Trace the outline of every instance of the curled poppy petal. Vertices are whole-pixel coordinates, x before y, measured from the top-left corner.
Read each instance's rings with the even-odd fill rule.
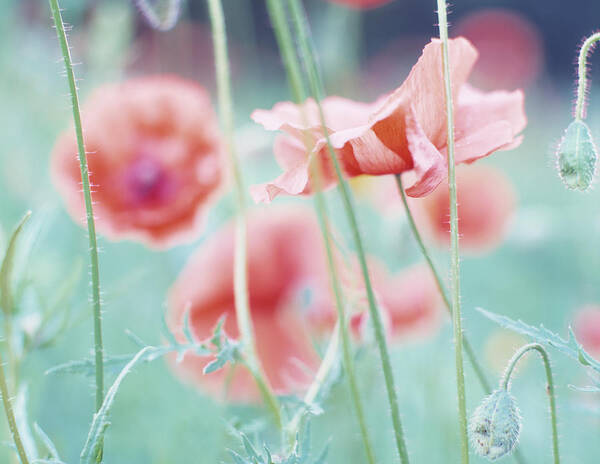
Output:
[[[207,93],[199,84],[172,76],[155,76],[132,79],[121,83],[104,85],[95,90],[82,108],[82,116],[95,211],[97,227],[102,234],[113,240],[128,239],[140,241],[151,247],[165,248],[196,238],[206,210],[220,189],[224,177],[222,164],[223,152],[216,119]],[[81,191],[76,139],[72,130],[61,135],[54,148],[51,165],[54,184],[65,202],[69,212],[77,222],[84,218],[85,210]]]
[[[370,104],[360,103],[337,97],[330,97],[322,101],[327,126],[326,130],[339,163],[345,176],[397,174],[413,170],[416,182],[406,190],[409,196],[420,197],[429,194],[446,177],[447,165],[446,155],[447,133],[444,84],[441,57],[441,42],[435,39],[424,47],[423,53],[405,81],[398,89]],[[467,39],[450,39],[449,48],[456,120],[455,129],[456,163],[471,162],[498,150],[514,148],[520,143],[519,135],[526,123],[523,106],[523,95],[521,91],[484,93],[469,86],[466,82],[477,58],[477,52]],[[256,187],[251,191],[256,201],[270,201],[280,193],[293,195],[313,193],[314,187],[313,170],[309,169],[313,162],[321,163],[325,187],[334,185],[337,179],[331,165],[324,132],[319,122],[317,106],[312,99],[299,106],[288,102],[278,103],[270,111],[258,110],[253,113],[253,119],[269,130],[282,130],[286,141],[278,140],[274,147],[275,155],[285,173],[274,181]]]

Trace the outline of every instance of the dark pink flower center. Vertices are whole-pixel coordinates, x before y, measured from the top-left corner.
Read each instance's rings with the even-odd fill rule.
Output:
[[[160,162],[154,158],[149,156],[140,156],[131,163],[127,168],[124,174],[124,179],[129,199],[131,203],[138,205],[146,205],[164,201],[172,189],[172,183],[168,172]]]

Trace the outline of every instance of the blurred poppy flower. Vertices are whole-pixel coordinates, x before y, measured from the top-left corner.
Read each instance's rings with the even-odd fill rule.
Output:
[[[515,11],[500,9],[483,9],[470,14],[462,18],[456,25],[457,34],[466,37],[480,52],[481,58],[475,65],[472,78],[474,83],[483,87],[493,89],[497,88],[512,89],[529,86],[539,75],[543,67],[543,48],[541,34],[537,27],[524,16]]]
[[[324,304],[328,309],[331,304],[324,257],[318,226],[310,213],[303,209],[287,208],[287,211],[256,211],[248,216],[248,254],[249,296],[258,354],[270,384],[278,394],[300,390],[312,380],[312,374],[318,367],[320,359],[311,342],[306,312],[318,313]],[[209,337],[219,318],[226,314],[225,331],[232,337],[238,337],[233,286],[234,229],[231,224],[201,245],[192,257],[170,290],[168,298],[169,322],[176,332],[181,328],[185,307],[189,306],[190,327],[199,340]],[[229,382],[228,398],[238,401],[252,401],[258,399],[259,395],[253,380],[244,368],[227,368],[204,376],[201,371],[211,359],[187,356],[176,368],[183,378],[190,380],[214,395],[224,394],[224,385]]]
[[[96,219],[98,231],[112,240],[129,239],[140,241],[151,247],[163,248],[196,238],[206,209],[222,184],[223,177],[221,144],[218,127],[208,94],[199,84],[172,76],[155,76],[132,79],[121,83],[104,85],[95,90],[82,109],[82,116]],[[54,148],[51,164],[53,181],[73,218],[79,222],[84,216],[85,211],[81,185],[75,133],[71,130],[61,135]]]
[[[378,7],[391,2],[393,0],[328,0],[332,2],[340,4],[359,9],[362,8],[373,8]]]
[[[458,216],[461,247],[473,251],[481,251],[493,248],[501,242],[505,234],[516,203],[516,193],[509,179],[498,169],[485,165],[460,167],[456,172],[458,203]],[[450,243],[449,206],[449,195],[447,183],[445,180],[438,188],[425,198],[411,202],[417,222],[431,237],[439,243],[445,245]]]
[[[386,326],[388,336],[395,341],[426,336],[432,334],[439,326],[441,319],[441,299],[438,288],[429,268],[424,264],[417,264],[402,270],[396,274],[390,275],[381,265],[371,261],[369,266],[377,300],[382,311],[383,321]],[[368,338],[372,332],[369,327],[369,319],[365,301],[365,309],[351,319],[352,328],[360,338]]]
[[[249,296],[258,354],[269,382],[277,393],[286,394],[304,389],[311,381],[320,361],[311,339],[333,330],[337,317],[319,227],[312,213],[302,207],[284,209],[255,211],[248,216],[248,248]],[[231,224],[199,247],[169,291],[168,302],[168,323],[178,337],[183,337],[182,328],[185,310],[189,308],[190,327],[198,339],[208,338],[220,317],[226,314],[225,331],[232,337],[238,337],[233,285],[234,232]],[[438,292],[426,277],[412,271],[389,277],[384,267],[371,262],[375,289],[391,334],[400,335],[430,327],[435,318],[433,303]],[[228,398],[237,401],[254,401],[260,397],[252,379],[246,370],[228,368],[203,376],[203,368],[212,359],[188,356],[175,367],[180,376],[214,395],[224,394],[224,386],[228,384]],[[339,253],[336,259],[354,335],[361,340],[367,335],[368,320],[361,276],[355,263],[346,266]]]
[[[420,197],[431,192],[446,177],[446,127],[444,86],[441,58],[441,42],[436,39],[426,45],[422,55],[404,83],[395,91],[371,104],[359,103],[339,97],[329,97],[322,102],[331,141],[345,175],[351,178],[362,174],[377,175],[414,171],[415,183],[406,190],[409,196]],[[514,148],[522,141],[518,134],[526,125],[522,91],[508,92],[500,91],[484,93],[468,85],[466,81],[477,58],[477,51],[465,38],[450,40],[451,77],[455,102],[456,163],[472,162],[497,150]],[[275,105],[272,110],[255,110],[251,117],[268,130],[280,130],[285,133],[276,139],[274,148],[275,156],[285,172],[272,182],[252,187],[254,200],[268,202],[281,193],[292,195],[311,193],[313,187],[310,172],[312,162],[321,162],[325,185],[332,185],[336,180],[318,116],[317,105],[310,98],[301,107],[289,102],[282,102]],[[307,140],[313,140],[309,157],[304,145]]]
[[[600,357],[600,305],[586,305],[578,310],[575,315],[573,323],[573,329],[577,339],[583,346],[585,350],[595,357]]]

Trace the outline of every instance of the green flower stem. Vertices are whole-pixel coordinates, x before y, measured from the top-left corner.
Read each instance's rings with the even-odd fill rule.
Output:
[[[0,352],[0,392],[8,423],[18,455],[22,464],[30,464],[24,448],[16,423],[14,414],[10,400],[10,395],[8,389],[4,368],[4,363]]]
[[[411,230],[420,250],[428,265],[433,275],[440,294],[448,311],[452,316],[452,306],[441,277],[433,261],[417,227],[406,197],[401,179],[401,174],[395,175],[398,188],[406,213]],[[490,384],[485,376],[483,369],[471,345],[465,335],[463,342],[464,350],[483,389],[486,394],[491,393],[492,389]]]
[[[339,184],[343,202],[357,251],[359,261],[365,284],[369,306],[369,313],[371,318],[380,355],[395,435],[396,442],[401,461],[405,464],[409,462],[399,411],[397,395],[395,388],[392,368],[380,313],[378,309],[368,270],[364,249],[355,213],[353,208],[350,190],[344,178],[338,161],[327,132],[325,117],[320,101],[323,96],[323,85],[318,70],[314,53],[313,46],[310,41],[308,25],[302,5],[299,0],[288,0],[298,40],[300,51],[308,76],[311,91],[318,105],[320,119],[323,126],[330,156],[333,163]]]
[[[517,363],[527,352],[535,350],[539,353],[544,364],[547,381],[547,391],[550,405],[553,448],[554,464],[560,464],[559,449],[559,443],[557,425],[557,418],[556,405],[555,390],[551,366],[547,352],[543,346],[537,343],[532,343],[524,346],[516,352],[509,362],[507,369],[501,382],[501,387],[508,391],[512,374]]]
[[[322,179],[319,163],[314,163],[314,176],[316,180],[315,197],[315,207],[322,236],[325,246],[331,286],[334,291],[339,331],[342,341],[343,365],[347,375],[353,404],[357,417],[365,450],[369,464],[375,464],[375,458],[370,439],[355,372],[351,346],[344,306],[344,301],[331,243],[331,237],[325,200],[321,190],[320,180]],[[286,20],[284,6],[280,0],[267,0],[267,5],[286,70],[291,89],[296,103],[301,103],[307,98],[302,81],[302,76],[299,63],[294,49],[293,42]],[[290,430],[297,428],[293,418]],[[306,140],[307,149],[310,150],[311,142]],[[327,355],[322,363],[327,362]]]
[[[247,273],[247,249],[246,208],[244,192],[244,185],[234,145],[234,122],[227,42],[222,4],[220,0],[207,0],[212,29],[219,105],[221,122],[225,135],[226,147],[234,183],[234,194],[236,199],[237,213],[235,238],[234,277],[234,285],[236,316],[239,329],[246,354],[246,362],[268,407],[271,411],[279,428],[283,427],[281,408],[277,399],[269,385],[257,355],[249,303]]]
[[[432,273],[441,296],[448,311],[452,316],[452,307],[440,274],[437,269],[425,244],[417,227],[412,213],[407,201],[400,174],[396,174],[395,177],[398,188],[406,213],[412,233]],[[463,348],[472,367],[485,394],[489,394],[493,391],[491,385],[486,377],[483,368],[479,362],[473,348],[468,339],[464,335],[463,342]],[[513,456],[516,461],[521,464],[525,462],[519,451],[515,450]]]
[[[442,52],[443,74],[445,86],[447,131],[447,152],[449,195],[450,209],[451,249],[451,294],[456,364],[457,390],[462,464],[469,464],[469,449],[468,442],[465,386],[462,348],[463,340],[460,299],[460,282],[457,203],[457,197],[455,173],[454,140],[454,122],[452,88],[450,79],[450,69],[448,43],[448,29],[446,5],[446,0],[437,0],[440,37],[442,44]]]
[[[336,364],[337,355],[339,347],[340,334],[341,332],[338,321],[333,331],[325,354],[313,381],[306,393],[303,401],[306,406],[297,411],[290,421],[287,427],[288,431],[288,442],[293,446],[303,418],[307,408],[312,405],[319,395],[331,371]]]
[[[581,120],[585,119],[585,113],[587,86],[587,61],[588,55],[591,49],[596,42],[600,41],[600,31],[592,35],[585,40],[581,47],[578,62],[578,81],[577,96],[575,110],[575,116],[576,120]]]
[[[91,270],[92,303],[93,307],[94,332],[95,371],[96,393],[96,412],[102,406],[104,395],[104,379],[102,330],[98,251],[92,202],[87,159],[84,143],[78,95],[69,47],[59,5],[57,0],[49,0],[51,10],[64,62],[70,93],[77,144],[83,190],[86,212]]]

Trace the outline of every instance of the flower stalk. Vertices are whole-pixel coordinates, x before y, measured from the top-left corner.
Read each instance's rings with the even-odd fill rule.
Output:
[[[97,411],[102,407],[104,396],[104,356],[102,336],[101,306],[98,251],[88,168],[87,157],[85,149],[79,102],[78,94],[70,52],[60,8],[57,0],[49,0],[50,7],[62,54],[69,88],[78,149],[78,154],[86,213],[86,219],[88,232],[91,274],[92,301],[94,326],[95,379],[96,391],[95,398]]]
[[[552,440],[553,446],[553,460],[554,464],[560,464],[559,445],[556,404],[555,389],[551,365],[549,359],[547,352],[541,344],[535,343],[531,343],[520,348],[513,356],[510,361],[500,384],[505,391],[509,391],[511,377],[518,362],[525,354],[531,351],[536,351],[539,353],[544,365],[547,382],[547,392],[549,400],[551,415]]]
[[[457,196],[455,172],[454,141],[454,121],[452,88],[450,72],[448,37],[448,28],[446,4],[446,0],[437,0],[440,38],[442,42],[442,60],[445,89],[447,132],[447,155],[450,210],[451,254],[451,294],[456,366],[457,390],[461,452],[461,459],[463,464],[469,464],[469,451],[467,427],[466,400],[463,359],[463,339],[460,300],[460,283],[458,217],[457,210]]]
[[[352,401],[356,413],[368,463],[375,464],[375,458],[369,435],[366,420],[358,386],[352,354],[350,337],[348,331],[343,295],[332,248],[331,236],[325,200],[321,190],[321,185],[322,174],[320,164],[314,162],[314,167],[316,183],[314,203],[320,229],[325,247],[330,281],[334,294],[338,321],[330,342],[328,352],[323,361],[316,379],[316,388],[320,388],[319,374],[323,368],[331,369],[328,356],[335,340],[337,346],[338,330],[342,341],[343,366],[348,378]],[[285,67],[289,83],[296,103],[301,104],[306,98],[306,93],[302,81],[302,76],[298,59],[295,52],[290,31],[287,24],[284,5],[280,0],[267,0],[267,5]],[[290,436],[297,428],[300,418],[295,416],[290,424]],[[310,388],[305,401],[308,405],[314,398],[309,398]],[[305,140],[308,151],[310,146],[310,140]]]
[[[234,277],[234,289],[236,316],[246,357],[246,363],[255,380],[268,408],[270,409],[279,428],[283,427],[280,405],[269,385],[257,355],[252,322],[250,312],[247,272],[247,245],[246,206],[244,192],[244,185],[234,145],[234,122],[229,64],[224,16],[221,0],[207,0],[213,38],[220,120],[225,134],[226,149],[233,180],[237,211],[235,238]]]
[[[15,418],[10,399],[11,398],[9,392],[4,367],[4,362],[0,351],[0,392],[8,424],[21,464],[30,464],[26,454],[20,434],[18,430]]]
[[[574,111],[576,120],[581,121],[585,119],[586,113],[587,76],[587,60],[589,52],[598,41],[600,41],[600,32],[598,32],[593,34],[584,41],[580,49],[578,60],[578,78],[577,97]]]
[[[391,413],[396,443],[401,462],[405,464],[409,462],[407,450],[399,411],[397,395],[395,388],[392,367],[381,318],[377,305],[369,274],[361,236],[353,206],[349,187],[343,176],[341,169],[327,131],[325,117],[322,106],[320,102],[323,96],[323,86],[316,62],[314,49],[309,36],[309,28],[301,2],[297,0],[289,0],[288,2],[299,44],[300,53],[307,72],[310,90],[318,106],[320,120],[323,127],[328,149],[336,173],[345,210],[350,226],[365,284],[369,306],[369,311],[381,360]]]

